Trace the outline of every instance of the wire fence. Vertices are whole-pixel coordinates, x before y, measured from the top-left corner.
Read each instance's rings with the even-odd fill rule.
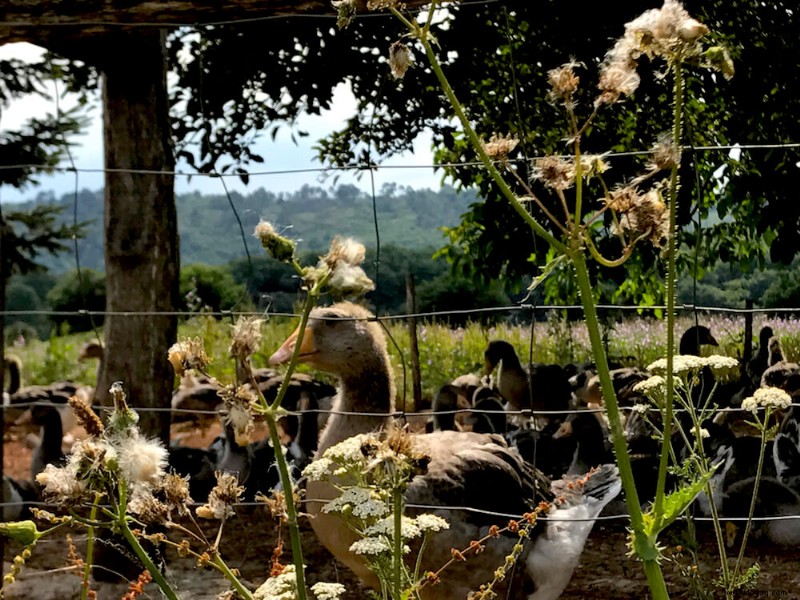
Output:
[[[369,162],[340,166],[248,171],[250,179],[282,175],[341,172],[373,173],[383,170],[388,172],[412,169],[455,169],[480,167],[482,163],[471,161],[406,165],[383,165]],[[435,319],[453,316],[476,316],[491,313],[514,313],[539,314],[543,312],[582,309],[578,304],[548,305],[521,303],[516,305],[457,310],[414,312],[375,316],[374,320],[387,322],[414,319]],[[396,411],[389,416],[399,420],[411,418],[430,418],[435,415],[483,414],[489,416],[500,414],[523,419],[584,413],[603,413],[603,407],[557,410],[510,410],[504,411],[464,408],[430,411]],[[75,173],[75,207],[77,211],[79,174],[126,174],[185,177],[200,177],[220,179],[224,187],[224,180],[231,177],[240,178],[239,173],[202,173],[171,170],[97,168],[77,167],[70,156],[70,163],[48,167],[47,172]],[[183,311],[97,311],[7,310],[0,312],[0,317],[39,316],[58,317],[83,316],[89,319],[108,316],[137,318],[162,316],[189,317],[197,315]],[[685,304],[677,307],[681,312],[750,315],[762,314],[783,315],[800,314],[800,307],[778,308],[759,308],[719,307]],[[684,146],[684,152],[700,152],[767,151],[782,150],[793,152],[800,148],[800,143],[783,143],[744,144],[700,146]],[[522,515],[490,511],[467,506],[448,506],[409,504],[408,508],[413,510],[469,512],[497,519],[520,519]],[[122,26],[197,27],[198,23],[125,23],[79,21],[62,24],[73,26]],[[218,410],[186,409],[165,407],[136,407],[136,411],[214,417],[219,415]],[[596,307],[602,311],[644,312],[667,309],[665,305],[625,305],[603,304]],[[596,519],[559,518],[557,514],[539,517],[541,521],[628,521],[629,515],[622,513],[602,515]],[[378,416],[383,417],[386,413],[354,412],[313,409],[303,412],[288,410],[289,417],[307,414]],[[215,317],[264,316],[261,311],[210,311],[202,314]],[[282,16],[207,22],[201,26],[218,26],[247,23],[286,17]],[[800,504],[798,514],[753,517],[753,522],[800,521]],[[54,508],[54,503],[38,502],[0,502],[0,509],[15,508],[23,504],[29,507]],[[609,159],[650,155],[651,150],[604,153],[604,158]],[[2,413],[12,409],[24,409],[45,404],[40,401],[3,405]],[[39,166],[30,164],[0,164],[0,170],[32,169]],[[507,161],[513,165],[539,160],[542,156],[528,156]],[[725,407],[717,410],[726,413],[748,413],[740,407]],[[491,4],[498,0],[480,0],[475,2],[463,1],[461,6]],[[236,507],[261,507],[264,502],[237,502]],[[294,18],[336,19],[330,15],[299,15]],[[377,246],[380,250],[379,221],[374,211]],[[298,314],[275,312],[270,317],[295,318]],[[748,518],[722,516],[721,521],[742,522]],[[328,502],[318,498],[303,498],[306,504]],[[710,517],[693,516],[692,520],[700,522],[711,521]],[[76,245],[74,253],[80,277],[80,259]],[[29,26],[33,23],[4,23],[8,26]],[[629,406],[622,406],[622,412],[640,410]],[[376,202],[373,180],[372,196],[373,208]],[[230,202],[231,195],[225,187],[224,191]],[[687,409],[676,408],[675,413],[682,413]],[[387,15],[363,15],[367,17],[382,17]],[[96,406],[95,410],[102,411],[107,407]],[[650,407],[649,411],[660,412],[658,408]],[[792,408],[800,407],[799,403],[793,403]],[[236,210],[231,200],[231,210]],[[243,243],[245,253],[248,247]]]

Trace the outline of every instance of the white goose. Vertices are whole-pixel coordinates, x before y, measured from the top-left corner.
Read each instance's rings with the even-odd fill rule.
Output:
[[[340,378],[332,415],[320,436],[318,453],[352,436],[390,427],[395,397],[395,387],[384,334],[367,310],[349,302],[313,310],[298,354],[301,361]],[[414,436],[417,449],[431,457],[427,473],[413,478],[406,492],[406,503],[429,506],[458,506],[518,516],[531,510],[541,500],[562,494],[566,483],[557,482],[547,490],[544,477],[525,464],[519,455],[498,435],[445,431]],[[526,581],[512,591],[516,597],[526,595],[531,600],[557,599],[569,582],[596,516],[621,489],[615,465],[605,465],[587,482],[583,490],[550,514],[551,521],[535,527],[522,555]],[[485,552],[447,568],[441,584],[423,589],[423,599],[463,598],[490,580],[518,540],[517,536],[502,536],[488,544]],[[321,502],[334,498],[338,493],[326,482],[309,482],[306,497],[312,526],[323,545],[371,587],[379,584],[362,559],[348,550],[356,535],[337,516],[321,513]],[[438,534],[424,554],[422,571],[438,569],[451,558],[450,548],[462,549],[488,533],[491,524],[504,524],[505,519],[472,511],[429,510],[450,521],[450,529]],[[270,364],[285,363],[291,358],[299,331],[295,331],[270,358]],[[543,481],[537,495],[535,480]]]

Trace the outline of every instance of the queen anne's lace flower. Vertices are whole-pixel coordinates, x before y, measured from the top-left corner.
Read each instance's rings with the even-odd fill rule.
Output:
[[[449,524],[445,519],[436,515],[424,513],[426,514],[421,514],[416,517],[416,523],[422,532],[430,531],[435,532],[441,531],[449,528]]]
[[[356,541],[350,546],[349,550],[355,554],[364,555],[377,555],[389,552],[390,548],[386,540],[379,537],[367,537]]]
[[[682,375],[697,371],[707,365],[706,360],[702,357],[691,355],[675,355],[673,358],[673,373],[677,375]],[[657,360],[647,367],[648,371],[658,374],[666,374],[667,362],[667,358],[662,358]]]
[[[318,582],[311,586],[311,590],[317,600],[338,600],[340,596],[344,594],[346,590],[345,586],[338,583]]]
[[[656,390],[662,389],[666,386],[666,382],[665,378],[659,375],[655,375],[648,378],[635,384],[633,389],[637,392],[647,393]],[[634,409],[637,410],[635,406],[640,406],[635,404]]]
[[[325,479],[334,472],[336,465],[332,460],[326,457],[322,457],[307,465],[303,471],[303,476],[312,481],[320,481]]]
[[[367,528],[364,532],[365,537],[382,535],[394,538],[394,531],[395,527],[393,514],[388,517],[384,518]],[[401,537],[404,539],[413,539],[420,536],[422,532],[415,519],[409,517],[403,516],[401,522]]]
[[[790,395],[782,389],[774,387],[763,387],[758,389],[754,392],[753,397],[759,406],[776,408],[777,409],[783,409],[788,408],[793,403]]]

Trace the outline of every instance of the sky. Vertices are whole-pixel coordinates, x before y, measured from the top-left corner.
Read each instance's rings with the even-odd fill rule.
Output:
[[[298,121],[299,128],[309,133],[309,137],[299,138],[297,145],[292,141],[288,128],[282,128],[274,141],[267,135],[262,136],[252,150],[266,159],[264,163],[251,165],[250,171],[284,171],[318,169],[323,166],[314,158],[312,147],[317,140],[342,126],[347,118],[355,112],[355,99],[348,85],[342,84],[336,88],[331,109],[318,116],[304,115]],[[379,168],[375,173],[375,184],[378,191],[384,183],[393,182],[414,188],[440,188],[442,178],[429,167],[433,162],[430,136],[422,135],[415,142],[413,152],[404,153],[383,163],[381,167],[400,166],[404,168]],[[91,124],[82,135],[72,138],[76,144],[71,153],[77,169],[89,169],[97,172],[78,172],[78,189],[98,190],[103,187],[103,159],[102,108],[98,99],[93,103]],[[322,180],[318,172],[259,175],[252,176],[249,185],[245,186],[238,177],[225,177],[225,183],[230,191],[237,191],[245,195],[261,187],[271,192],[294,192],[306,184],[327,188],[334,184],[332,179]],[[76,189],[75,173],[61,173],[39,176],[39,186],[30,185],[20,190],[7,186],[0,186],[0,203],[17,202],[35,198],[39,192],[54,192],[57,198]],[[30,117],[56,113],[56,101],[34,96],[15,102],[0,112],[0,130],[16,129]],[[224,194],[223,183],[218,179],[195,175],[191,180],[185,176],[176,176],[175,183],[176,193],[196,191],[206,194]],[[32,61],[41,53],[41,49],[26,43],[0,45],[0,58],[15,57]],[[341,171],[337,184],[350,183],[369,192],[371,184],[370,178],[365,176],[360,179]],[[68,97],[59,100],[62,111],[75,102]],[[177,170],[190,173],[191,169],[185,164],[178,163]]]

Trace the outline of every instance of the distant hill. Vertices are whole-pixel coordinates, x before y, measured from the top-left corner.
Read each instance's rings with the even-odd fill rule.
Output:
[[[326,250],[333,235],[351,236],[371,247],[375,246],[376,236],[372,196],[349,184],[328,189],[306,185],[294,193],[273,193],[260,188],[246,196],[233,191],[230,200],[224,195],[182,194],[176,197],[182,265],[201,263],[220,265],[245,255],[242,237],[231,203],[241,219],[247,246],[253,255],[263,252],[251,233],[260,219],[268,220],[278,227],[285,227],[287,235],[299,241],[299,250]],[[380,242],[410,249],[439,247],[445,242],[438,227],[458,225],[460,216],[477,197],[473,191],[459,192],[448,185],[437,191],[428,189],[418,190],[394,184],[385,184],[375,198]],[[40,194],[35,200],[14,205],[15,209],[23,210],[39,203],[56,203],[65,207],[63,219],[71,223],[76,215],[78,221],[88,221],[87,235],[77,243],[81,267],[103,270],[103,191],[81,190],[75,203],[74,194],[67,194],[58,200],[51,194]],[[71,250],[57,257],[42,256],[42,263],[58,274],[76,267],[75,255]]]

